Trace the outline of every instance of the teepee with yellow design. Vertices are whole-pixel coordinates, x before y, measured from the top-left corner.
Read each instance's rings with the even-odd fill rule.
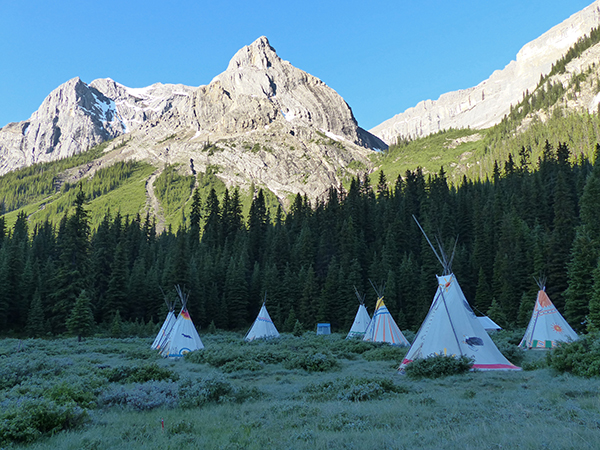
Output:
[[[509,362],[498,349],[474,313],[466,299],[455,276],[451,270],[453,256],[448,258],[439,241],[440,254],[436,251],[418,222],[415,218],[418,225],[443,268],[443,276],[437,276],[438,287],[429,311],[399,369],[401,371],[409,364],[415,360],[442,354],[452,356],[466,356],[473,359],[473,369],[484,370],[520,370],[520,368]]]
[[[409,346],[410,344],[404,336],[383,301],[383,295],[385,287],[382,289],[378,289],[371,283],[377,294],[378,299],[374,315],[368,325],[363,338],[364,341],[377,342],[386,342],[392,345],[403,346]]]
[[[519,346],[528,349],[549,349],[557,346],[558,342],[569,342],[577,340],[578,337],[576,333],[556,308],[548,296],[545,291],[545,279],[536,280],[539,287],[536,301],[530,321],[524,336]]]

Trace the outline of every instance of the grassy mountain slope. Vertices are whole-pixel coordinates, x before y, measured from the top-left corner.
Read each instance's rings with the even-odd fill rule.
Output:
[[[399,139],[398,143],[373,159],[378,171],[383,170],[389,180],[421,166],[424,173],[438,172],[442,165],[450,181],[456,183],[466,176],[471,179],[484,179],[491,176],[495,162],[502,166],[511,154],[515,163],[519,163],[519,154],[526,154],[530,162],[535,162],[541,154],[546,140],[555,146],[560,142],[566,142],[575,158],[581,155],[592,157],[596,143],[600,141],[600,121],[596,112],[597,98],[600,90],[600,32],[597,28],[588,35],[582,38],[555,64],[549,74],[541,78],[534,92],[526,92],[521,102],[513,107],[500,124],[485,130],[448,130],[412,141]],[[377,180],[377,176],[372,176],[371,180]]]
[[[197,187],[200,191],[202,199],[206,199],[211,189],[215,189],[219,198],[223,197],[227,186],[217,177],[219,167],[209,167],[206,173],[199,173],[196,177],[180,174],[176,164],[158,168],[144,162],[134,161],[119,161],[97,170],[91,175],[81,179],[81,186],[87,197],[91,225],[94,230],[107,212],[115,213],[119,211],[122,216],[135,217],[138,213],[142,216],[149,212],[158,216],[159,229],[170,226],[175,230],[181,224],[183,215],[189,216],[193,189]],[[85,152],[63,160],[35,165],[15,171],[0,177],[0,211],[4,212],[7,227],[12,227],[19,212],[23,211],[27,215],[31,228],[47,220],[56,224],[72,205],[80,183],[72,181],[79,178],[79,173],[88,169],[101,157],[110,142],[106,142]],[[246,216],[256,189],[253,185],[249,190],[240,191],[240,198]],[[274,193],[265,191],[265,199],[268,209],[274,214],[279,203]],[[161,211],[153,211],[147,194],[149,181],[153,183],[153,189]]]

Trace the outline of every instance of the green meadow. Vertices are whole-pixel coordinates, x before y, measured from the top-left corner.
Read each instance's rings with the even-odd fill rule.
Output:
[[[363,449],[497,449],[501,448],[534,449],[597,448],[600,441],[600,378],[579,377],[549,368],[545,352],[522,352],[513,345],[516,333],[502,332],[493,339],[526,369],[520,372],[477,372],[432,379],[415,379],[396,370],[407,349],[344,339],[343,335],[317,336],[308,332],[300,336],[285,333],[280,339],[246,343],[238,332],[203,333],[204,350],[191,353],[181,360],[165,360],[149,348],[153,338],[90,338],[78,343],[76,338],[16,340],[0,340],[0,448],[55,449]]]

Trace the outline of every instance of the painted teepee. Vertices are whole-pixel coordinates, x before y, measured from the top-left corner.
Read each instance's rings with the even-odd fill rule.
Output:
[[[474,313],[464,295],[455,276],[451,270],[452,256],[449,260],[439,242],[441,258],[417,222],[440,263],[442,264],[444,271],[442,276],[437,276],[438,286],[431,307],[399,369],[401,371],[414,360],[441,354],[453,356],[466,356],[473,359],[473,369],[486,370],[520,370],[520,368],[509,362],[498,349]]]
[[[557,346],[557,342],[568,342],[577,340],[578,337],[576,333],[556,308],[548,296],[545,291],[545,279],[537,280],[539,288],[535,305],[530,321],[524,336],[519,346],[528,349],[548,349]]]
[[[163,324],[156,337],[152,344],[151,348],[159,350],[162,348],[169,337],[173,327],[177,319],[174,313],[175,301],[169,300],[163,291],[164,300],[168,309],[168,313]]]
[[[265,296],[265,300],[252,326],[245,336],[244,340],[251,341],[255,339],[268,338],[274,338],[279,337],[279,333],[268,313],[266,306],[266,294]]]
[[[361,296],[357,289],[354,287],[356,295],[359,301],[359,307],[353,323],[351,328],[346,338],[363,338],[371,319],[364,304],[365,295]]]
[[[373,317],[369,323],[364,335],[363,340],[373,342],[386,342],[392,345],[405,346],[411,345],[404,336],[397,325],[388,309],[383,301],[383,294],[384,289],[378,289],[373,286],[377,294],[378,299]]]
[[[176,286],[176,290],[182,304],[182,308],[168,339],[160,353],[162,356],[170,358],[179,358],[192,351],[203,349],[204,346],[192,321],[187,308],[188,295],[183,293],[179,286]]]

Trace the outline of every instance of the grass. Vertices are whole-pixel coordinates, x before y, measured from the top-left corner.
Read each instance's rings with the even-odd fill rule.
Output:
[[[524,449],[595,448],[600,437],[600,379],[560,375],[548,368],[513,373],[499,372],[474,372],[431,380],[412,380],[396,373],[398,353],[388,352],[388,359],[370,361],[362,356],[382,346],[345,341],[341,335],[318,337],[309,332],[300,338],[284,334],[281,339],[264,342],[243,343],[241,333],[203,334],[206,351],[178,361],[164,360],[149,350],[152,337],[120,339],[90,338],[78,344],[75,339],[0,341],[0,411],[27,398],[72,408],[81,420],[65,430],[45,433],[20,449],[146,449],[150,448],[209,449],[315,448],[320,449],[379,448],[438,448],[453,449],[510,448]],[[317,352],[335,359],[339,365],[320,372],[286,365],[288,359]],[[230,359],[261,361],[258,370],[223,371],[228,354]],[[525,361],[539,359],[539,352],[528,352]]]
[[[120,181],[108,191],[86,203],[86,208],[89,214],[91,227],[96,228],[103,218],[109,207],[113,214],[119,209],[122,216],[128,215],[133,218],[138,212],[142,212],[146,200],[145,181],[155,169],[151,165],[144,163],[136,163],[132,171],[125,179]],[[47,219],[57,224],[67,209],[71,214],[74,199],[78,190],[77,186],[69,186],[68,190],[64,190],[45,199],[21,208],[27,215],[29,219],[29,227],[32,231],[36,224],[41,224]],[[5,215],[6,223],[9,228],[13,226],[20,210],[15,210]],[[88,179],[83,183],[91,183]]]
[[[443,166],[451,182],[458,183],[464,174],[473,170],[469,168],[475,166],[484,151],[483,139],[485,136],[486,130],[475,130],[462,129],[458,130],[450,130],[438,133],[408,142],[403,145],[393,146],[389,150],[374,157],[374,162],[379,169],[370,175],[372,182],[377,183],[379,172],[383,170],[389,182],[393,183],[399,175],[404,176],[407,170],[414,170],[418,167],[422,168],[424,173],[438,173],[441,167]],[[473,137],[474,141],[459,141],[478,134],[481,138]]]

